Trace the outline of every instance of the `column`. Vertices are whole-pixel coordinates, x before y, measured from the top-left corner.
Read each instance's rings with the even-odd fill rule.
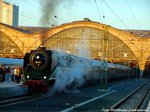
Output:
[[[145,67],[146,61],[145,59],[140,59],[139,62],[140,73],[140,77],[142,77],[143,76],[143,72]]]

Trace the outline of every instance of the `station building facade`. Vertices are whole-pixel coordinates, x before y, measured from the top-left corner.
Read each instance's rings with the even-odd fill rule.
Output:
[[[107,59],[107,61],[114,63],[120,63],[126,65],[130,65],[131,63],[136,66],[134,67],[139,67],[141,71],[141,76],[146,65],[148,65],[150,61],[150,37],[149,35],[150,31],[146,31],[140,34],[136,35],[137,33],[134,31],[126,31],[114,28],[110,26],[96,22],[84,20],[85,21],[76,21],[71,23],[63,24],[59,26],[48,28],[35,28],[21,27],[23,28],[14,27],[1,23],[0,26],[0,57],[2,57],[23,58],[23,57],[25,53],[31,51],[29,50],[35,49],[39,46],[42,45],[46,46],[47,49],[50,49],[59,51],[63,51],[70,54],[81,56],[89,58],[98,60]]]

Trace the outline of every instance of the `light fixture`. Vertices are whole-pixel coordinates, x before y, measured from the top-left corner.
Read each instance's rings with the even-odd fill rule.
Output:
[[[45,79],[48,77],[44,76],[44,80]]]

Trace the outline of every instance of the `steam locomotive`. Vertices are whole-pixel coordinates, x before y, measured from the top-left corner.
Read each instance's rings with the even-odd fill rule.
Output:
[[[130,77],[132,68],[123,65],[108,63],[104,63],[103,61],[93,60],[68,54],[56,51],[48,50],[47,51],[45,47],[40,47],[36,50],[33,50],[29,53],[25,54],[23,67],[24,71],[24,84],[27,85],[28,89],[31,90],[41,91],[46,92],[50,87],[54,86],[57,82],[57,80],[60,80],[60,84],[62,81],[61,88],[63,85],[64,89],[67,84],[63,84],[65,76],[67,79],[68,84],[79,82],[81,81],[81,77],[84,81],[84,83],[90,83],[96,81],[103,80],[105,76],[104,75],[105,71],[107,71],[107,74],[108,80],[112,80],[117,79]],[[75,78],[71,79],[71,77],[72,76]],[[58,78],[63,77],[60,79]]]

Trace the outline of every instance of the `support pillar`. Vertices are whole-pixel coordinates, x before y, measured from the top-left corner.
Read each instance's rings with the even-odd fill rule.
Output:
[[[139,61],[140,74],[140,78],[141,77],[143,76],[143,72],[145,67],[146,60],[143,59]]]

